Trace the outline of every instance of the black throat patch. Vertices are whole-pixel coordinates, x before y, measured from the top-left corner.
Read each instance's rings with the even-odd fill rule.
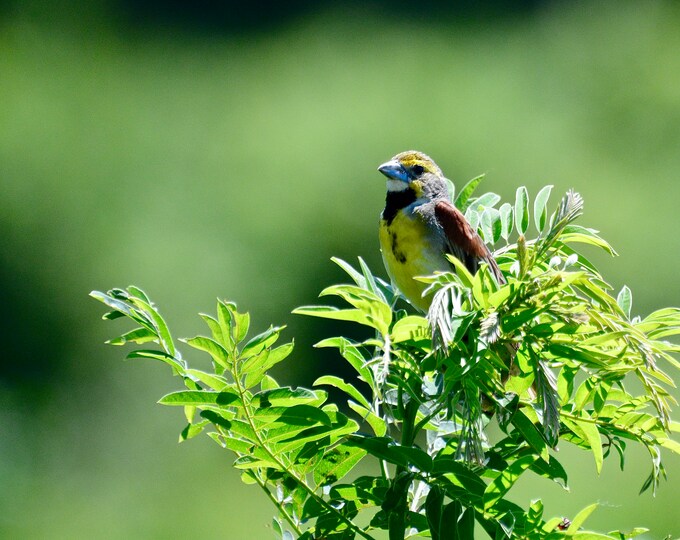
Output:
[[[382,219],[387,221],[388,226],[392,222],[398,211],[406,207],[415,202],[417,198],[414,190],[410,188],[402,191],[388,191],[387,194],[385,207],[382,213]]]

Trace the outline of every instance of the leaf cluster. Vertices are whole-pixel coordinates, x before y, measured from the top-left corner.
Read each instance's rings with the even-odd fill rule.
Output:
[[[336,259],[352,282],[326,288],[320,296],[337,298],[342,304],[299,307],[294,313],[360,324],[373,330],[374,337],[358,343],[341,336],[322,339],[316,347],[332,347],[356,371],[356,381],[325,374],[309,389],[280,386],[268,372],[291,353],[293,343],[277,345],[282,327],[272,327],[248,340],[249,317],[229,302],[218,300],[216,316],[201,315],[209,332],[183,341],[186,345],[211,356],[212,372],[191,369],[180,353],[156,307],[141,290],[132,287],[91,294],[112,309],[104,318],[126,317],[137,323],[134,329],[109,342],[116,345],[156,343],[157,349],[134,349],[127,358],[151,358],[167,363],[186,388],[164,396],[159,403],[183,407],[188,424],[179,438],[183,441],[204,432],[232,455],[245,483],[258,485],[279,511],[271,526],[280,538],[329,539],[373,538],[376,531],[387,530],[390,540],[417,537],[440,539],[471,539],[479,526],[493,539],[631,538],[645,531],[594,533],[582,529],[595,504],[570,519],[545,517],[540,499],[521,507],[507,497],[520,476],[533,473],[566,487],[569,479],[555,452],[558,444],[572,444],[590,453],[599,473],[607,456],[616,455],[622,469],[629,443],[641,444],[650,454],[651,472],[641,490],[657,486],[664,473],[661,448],[680,453],[680,444],[670,436],[680,428],[670,418],[672,379],[663,369],[680,367],[674,355],[680,348],[665,339],[680,332],[680,309],[664,308],[643,318],[632,316],[632,293],[626,286],[615,296],[593,264],[575,249],[581,243],[615,253],[596,231],[573,224],[584,204],[578,194],[568,191],[548,218],[549,185],[538,193],[531,208],[537,236],[529,241],[530,205],[526,188],[519,188],[513,205],[492,193],[471,197],[481,178],[463,188],[455,201],[489,245],[503,244],[495,254],[508,283],[499,285],[485,266],[473,276],[453,257],[453,271],[422,277],[433,303],[426,317],[397,308],[400,295],[359,260],[359,269]],[[326,386],[337,388],[348,397],[345,409],[327,401]]]

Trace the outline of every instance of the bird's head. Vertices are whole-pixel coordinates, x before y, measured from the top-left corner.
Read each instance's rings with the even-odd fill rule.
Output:
[[[414,191],[417,198],[425,197],[434,198],[447,194],[447,188],[442,171],[432,159],[424,153],[416,151],[406,151],[398,154],[378,167],[378,171],[387,177],[387,192],[398,192],[410,189]]]

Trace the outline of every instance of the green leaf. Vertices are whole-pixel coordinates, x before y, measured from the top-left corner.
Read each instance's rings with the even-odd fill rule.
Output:
[[[609,535],[601,534],[588,531],[579,531],[568,537],[577,540],[615,540],[615,538]]]
[[[527,231],[529,223],[529,199],[526,187],[522,186],[516,190],[515,211],[515,225],[518,233],[524,235]]]
[[[208,352],[215,362],[215,363],[223,368],[227,368],[229,361],[229,354],[222,346],[213,339],[202,336],[195,336],[197,337],[187,339],[183,341],[192,347],[199,350]]]
[[[329,484],[335,484],[351,471],[361,460],[366,454],[365,450],[345,445],[340,445],[325,453],[318,465],[314,469],[314,481],[317,486]]]
[[[368,319],[366,315],[362,310],[356,309],[342,309],[332,306],[301,306],[292,311],[293,314],[310,316],[329,319],[353,322],[368,326],[373,326],[374,322]]]
[[[532,465],[540,456],[533,454],[529,454],[521,457],[511,463],[499,473],[493,481],[489,484],[484,493],[484,506],[485,512],[489,510],[505,495],[526,469]]]
[[[265,349],[245,360],[241,366],[239,371],[246,374],[244,382],[244,386],[249,389],[258,384],[267,376],[267,372],[276,365],[288,357],[294,348],[294,343],[290,342],[273,349]]]
[[[488,192],[475,199],[470,202],[470,207],[479,212],[483,212],[485,209],[494,207],[502,198],[497,194],[492,192]]]
[[[210,387],[213,390],[220,391],[229,386],[229,381],[221,376],[194,369],[187,369],[185,372],[187,376]]]
[[[213,405],[226,406],[233,404],[240,405],[240,397],[236,393],[228,391],[223,391],[219,392],[213,391],[197,391],[179,391],[170,393],[162,397],[158,402],[159,404],[175,406],[184,406],[188,405],[203,406]]]
[[[460,192],[457,197],[455,201],[455,206],[464,214],[469,205],[468,201],[475,190],[484,178],[486,176],[483,174],[474,178],[467,183]]]
[[[362,322],[359,320],[355,321],[371,326],[377,330],[383,335],[387,335],[392,319],[392,309],[378,295],[369,291],[353,285],[336,285],[325,288],[319,296],[335,295],[340,297],[357,309],[363,314]]]
[[[132,342],[137,344],[141,344],[157,340],[157,335],[152,331],[144,327],[139,327],[120,336],[106,341],[107,344],[113,345],[117,345],[117,346]]]
[[[146,320],[139,317],[133,307],[121,299],[113,297],[113,293],[118,290],[114,289],[107,294],[100,291],[91,291],[89,296],[103,303],[115,311],[107,313],[102,317],[106,319],[112,320],[121,316],[126,316],[138,322],[151,330],[155,330],[151,324]],[[128,293],[121,291],[126,297]],[[117,313],[121,315],[116,315]]]
[[[331,257],[331,261],[341,267],[352,279],[358,286],[363,287],[367,287],[366,279],[364,275],[353,268],[350,264],[343,260],[339,258],[335,257]]]
[[[538,499],[531,502],[527,514],[527,519],[530,526],[532,530],[538,530],[542,524],[542,518],[544,510],[542,500]]]
[[[306,461],[317,454],[322,449],[328,447],[336,441],[356,432],[359,426],[353,421],[341,414],[336,414],[332,427],[322,426],[317,425],[311,426],[297,433],[291,433],[290,436],[279,441],[276,448],[281,452],[289,453],[301,448],[298,458],[302,461]]]
[[[439,486],[435,485],[430,488],[425,504],[425,512],[431,534],[432,540],[443,540],[442,532],[443,528],[442,523],[442,519],[444,511],[443,505],[445,497],[445,492]],[[454,527],[457,523],[459,516],[456,516],[451,520]]]
[[[224,301],[218,299],[217,306],[218,323],[220,327],[223,342],[227,345],[227,348],[231,350],[234,346],[234,340],[232,334],[232,326],[234,323],[234,318],[233,314],[236,310],[236,306],[232,303]]]
[[[270,375],[265,375],[262,379],[262,384],[261,382],[260,388],[263,390],[273,390],[274,388],[278,388],[280,387],[279,383],[276,382],[276,379]]]
[[[320,424],[330,427],[332,422],[328,415],[319,408],[309,405],[302,404],[289,407],[268,407],[257,409],[254,414],[255,418],[269,422],[275,422],[297,426],[310,426],[316,424]]]
[[[421,316],[414,315],[410,315],[401,319],[394,324],[390,335],[392,343],[401,343],[407,341],[420,341],[425,339],[429,339],[429,326],[426,318]]]
[[[182,374],[185,372],[185,366],[180,360],[162,351],[150,350],[143,350],[138,350],[132,351],[127,354],[126,359],[148,358],[158,360],[171,366],[177,373]]]
[[[590,446],[595,461],[597,473],[601,472],[603,461],[603,452],[601,438],[599,431],[596,424],[592,423],[592,421],[588,421],[589,417],[585,411],[580,412],[587,420],[579,420],[572,418],[563,418],[564,423],[578,436]]]
[[[360,415],[362,421],[364,421],[369,424],[374,433],[378,437],[382,437],[386,434],[387,428],[387,422],[378,416],[370,409],[352,401],[348,401],[348,406],[354,411]]]
[[[501,235],[503,239],[507,242],[509,237],[513,230],[513,208],[511,204],[507,203],[503,203],[499,209],[500,220],[501,224]]]
[[[668,449],[677,454],[680,454],[680,442],[669,438],[660,437],[656,440],[661,446]]]
[[[416,447],[409,447],[398,445],[389,437],[377,437],[353,436],[348,439],[347,444],[361,448],[365,450],[372,455],[393,464],[405,467],[414,466],[426,473],[432,469],[432,460],[428,454],[422,450]]]
[[[297,405],[312,405],[316,407],[322,405],[326,396],[324,391],[315,391],[304,388],[279,387],[274,389],[259,392],[252,396],[251,403],[253,406],[262,408],[269,407],[291,407]]]
[[[645,533],[649,532],[649,529],[639,527],[635,527],[629,532],[624,533],[619,531],[612,531],[608,533],[611,537],[612,536],[618,540],[624,540],[630,539]]]
[[[175,347],[170,332],[164,319],[151,304],[140,298],[130,297],[129,300],[131,302],[144,313],[147,318],[153,325],[157,332],[161,344],[167,353],[174,356],[176,353]]]
[[[372,293],[376,295],[382,302],[387,303],[387,301],[383,293],[378,286],[374,277],[364,260],[360,257],[358,257],[360,267],[364,278],[365,284],[363,287],[360,284],[359,286],[368,290]]]
[[[534,215],[535,225],[539,233],[541,233],[545,227],[547,216],[547,205],[553,186],[551,185],[547,185],[540,190],[535,199],[534,204]]]
[[[314,345],[316,348],[329,347],[334,347],[338,348],[341,355],[357,372],[362,380],[366,382],[373,387],[374,383],[372,373],[365,359],[357,345],[346,338],[342,337],[326,338]]]
[[[463,489],[463,491],[475,497],[482,497],[487,485],[482,479],[465,464],[450,455],[439,455],[433,461],[432,474],[440,478],[446,478],[453,484]]]
[[[255,336],[244,345],[241,351],[241,357],[245,359],[251,356],[259,354],[260,352],[274,344],[278,340],[280,333],[285,327],[278,327],[270,326],[267,330]]]
[[[568,478],[565,470],[559,461],[552,456],[551,455],[548,464],[542,459],[537,460],[529,467],[533,472],[539,475],[550,479],[559,484],[566,489],[568,484]]]
[[[240,343],[246,336],[249,329],[250,321],[250,317],[248,313],[239,313],[235,308],[232,314],[233,318],[232,334],[236,343]]]
[[[549,448],[543,435],[536,425],[530,420],[522,410],[517,410],[511,419],[511,422],[517,429],[526,442],[532,447],[545,462],[548,462],[550,458],[549,452]]]
[[[238,469],[272,468],[273,469],[278,470],[279,467],[277,463],[267,457],[257,457],[249,455],[240,457],[234,461],[233,466]]]
[[[218,320],[211,316],[203,313],[199,313],[199,315],[208,326],[211,332],[212,337],[216,342],[221,343],[225,343],[223,332]],[[228,340],[227,343],[231,343]]]
[[[481,223],[482,231],[485,243],[493,245],[501,238],[502,226],[500,219],[500,212],[494,208],[486,208],[483,212],[481,218]]]
[[[231,423],[230,430],[241,438],[245,439],[249,442],[255,441],[257,440],[257,436],[255,432],[249,423],[235,418],[230,418],[229,420]]]
[[[473,508],[464,508],[459,501],[453,501],[444,507],[444,514],[442,518],[441,531],[442,535],[440,540],[466,540],[475,538],[474,532],[475,514]]]
[[[215,425],[223,428],[229,431],[232,427],[232,422],[217,412],[212,410],[207,409],[200,412],[200,416],[204,418],[209,421]]]
[[[630,319],[632,304],[632,293],[629,287],[628,288],[625,284],[617,296],[616,301],[618,305],[621,309],[625,315],[627,319]]]
[[[445,178],[447,186],[448,197],[449,201],[454,202],[456,193],[455,185],[452,181],[447,178]]]
[[[475,210],[470,206],[466,211],[464,215],[466,219],[470,225],[471,229],[478,232],[478,229],[481,217],[480,213]]]
[[[194,424],[188,424],[182,431],[179,437],[179,441],[180,443],[190,439],[200,434],[208,423],[210,422],[207,420]]]
[[[597,508],[600,505],[596,503],[588,506],[582,510],[571,520],[571,524],[567,530],[567,534],[571,533],[573,534],[578,532],[578,531],[586,520]]]
[[[325,385],[329,385],[338,388],[344,392],[366,408],[370,408],[370,404],[366,399],[355,387],[336,376],[327,375],[318,378],[313,384],[314,386]]]
[[[594,246],[602,249],[612,256],[616,256],[618,254],[611,245],[597,234],[596,230],[572,224],[568,224],[564,228],[560,237],[561,242],[566,243],[574,242],[575,243],[582,243]]]

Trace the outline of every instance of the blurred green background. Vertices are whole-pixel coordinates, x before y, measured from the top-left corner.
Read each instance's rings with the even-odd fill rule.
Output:
[[[101,0],[90,2],[0,1],[0,283],[2,359],[0,377],[0,537],[6,538],[268,538],[271,509],[255,487],[241,485],[228,457],[206,438],[178,445],[177,437],[184,424],[182,412],[154,405],[157,398],[179,386],[162,365],[123,363],[124,350],[102,344],[127,326],[100,321],[103,307],[86,296],[90,290],[137,284],[153,297],[179,337],[203,331],[197,311],[213,311],[216,296],[234,300],[253,314],[255,328],[284,322],[298,347],[278,377],[291,384],[306,384],[341,362],[310,347],[316,339],[350,330],[291,315],[293,307],[314,302],[319,290],[342,277],[328,258],[362,256],[383,276],[375,232],[385,190],[376,166],[398,152],[413,147],[431,154],[457,184],[486,171],[485,188],[510,198],[522,183],[534,194],[545,183],[555,184],[556,195],[572,187],[584,194],[587,211],[580,223],[600,229],[621,253],[618,259],[596,258],[616,289],[625,283],[633,289],[636,314],[679,303],[680,99],[680,5],[664,1],[554,2],[491,2],[483,8],[468,0],[454,7],[438,2],[264,3]],[[669,479],[655,496],[637,493],[650,468],[647,457],[633,449],[624,474],[610,458],[598,479],[591,458],[562,445],[570,475],[571,493],[537,479],[524,481],[513,497],[520,503],[542,496],[549,515],[569,516],[592,501],[604,504],[587,523],[601,530],[648,526],[650,539],[680,536],[677,502],[680,492],[680,458],[666,454]]]

